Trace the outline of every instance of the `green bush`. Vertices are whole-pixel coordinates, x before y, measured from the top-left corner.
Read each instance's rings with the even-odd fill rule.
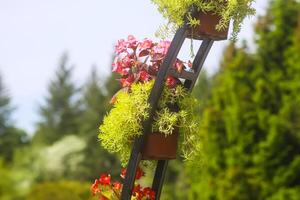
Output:
[[[70,181],[61,181],[59,182],[46,182],[37,184],[33,187],[31,191],[27,197],[27,200],[72,200],[85,200],[92,199],[92,197],[89,187],[90,189],[90,185],[89,183],[85,183]]]

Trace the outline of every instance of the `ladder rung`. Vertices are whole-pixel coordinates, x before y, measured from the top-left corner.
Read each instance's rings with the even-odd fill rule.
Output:
[[[196,77],[195,78],[195,73],[192,71],[190,71],[182,70],[181,73],[179,73],[174,69],[170,69],[168,72],[168,74],[173,76],[177,78],[181,78],[189,80],[191,80],[191,81],[195,79]]]

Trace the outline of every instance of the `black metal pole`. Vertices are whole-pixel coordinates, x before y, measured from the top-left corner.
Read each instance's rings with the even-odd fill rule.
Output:
[[[197,52],[195,59],[194,59],[192,68],[194,72],[193,76],[189,76],[184,85],[190,92],[193,88],[201,70],[208,53],[211,48],[213,44],[213,40],[207,39],[205,39],[202,43],[200,47]],[[160,197],[162,189],[166,171],[168,165],[168,161],[166,160],[159,160],[156,167],[154,179],[152,185],[152,189],[156,190],[156,195],[155,199],[158,200]],[[168,71],[171,72],[173,71]]]
[[[214,40],[210,39],[204,39],[199,49],[193,62],[193,64],[192,68],[194,71],[194,78],[191,80],[186,80],[184,83],[184,87],[188,89],[191,92],[198,78],[200,72],[206,59],[209,52],[214,42]]]
[[[167,168],[168,164],[168,160],[158,160],[157,162],[157,166],[156,168],[154,177],[152,185],[152,189],[156,192],[155,197],[156,200],[159,200],[160,198],[161,193],[163,186],[164,181]]]

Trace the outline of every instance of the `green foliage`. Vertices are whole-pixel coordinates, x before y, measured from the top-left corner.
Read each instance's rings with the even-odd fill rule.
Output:
[[[277,0],[271,2],[271,6],[266,15],[259,20],[257,26],[259,30],[256,36],[257,50],[254,54],[248,53],[246,45],[238,48],[233,43],[226,48],[219,73],[214,77],[212,86],[211,97],[204,108],[200,133],[201,139],[197,145],[200,151],[193,160],[198,160],[202,161],[188,164],[189,199],[269,199],[299,199],[300,169],[299,161],[300,150],[299,123],[300,116],[299,107],[300,103],[299,94],[300,90],[299,45],[297,38],[299,37],[299,2],[294,0]]]
[[[168,19],[169,23],[178,27],[183,26],[185,16],[187,16],[189,23],[192,27],[202,23],[200,21],[190,16],[189,12],[193,5],[198,11],[207,12],[213,12],[221,17],[220,23],[216,26],[216,30],[223,30],[229,26],[230,20],[233,20],[233,29],[232,38],[236,38],[237,34],[240,30],[241,25],[243,21],[246,17],[254,14],[255,10],[251,6],[252,0],[198,0],[152,0],[152,2],[158,6],[158,10],[162,13],[164,17]],[[167,28],[163,28],[159,32],[161,33],[163,30],[167,30]]]
[[[153,82],[142,84],[136,84],[132,86],[130,93],[122,91],[117,94],[117,101],[109,114],[104,118],[103,123],[100,127],[100,131],[99,138],[103,147],[110,152],[120,154],[121,162],[124,167],[127,164],[134,139],[142,134],[142,127],[141,125],[142,121],[148,118],[148,112],[149,106],[147,100],[153,85]],[[152,129],[153,132],[160,132],[163,134],[168,135],[173,133],[175,127],[179,127],[181,133],[182,143],[182,149],[185,156],[189,156],[191,149],[189,148],[191,143],[194,142],[194,136],[197,132],[194,128],[198,126],[193,117],[192,102],[196,103],[194,98],[188,96],[182,86],[177,86],[174,90],[166,88],[164,89],[161,101],[159,102],[158,111],[156,115]],[[168,105],[177,103],[181,111],[177,112],[171,111]]]
[[[6,162],[10,163],[13,159],[14,153],[16,149],[21,147],[28,143],[28,139],[26,133],[23,131],[13,126],[11,121],[10,118],[11,113],[13,109],[10,102],[11,101],[7,91],[3,83],[1,73],[0,76],[0,155],[4,160]]]
[[[6,162],[10,162],[9,163],[13,161],[14,154],[17,149],[22,147],[28,144],[29,140],[27,135],[23,130],[13,127],[9,126],[4,129],[1,130],[4,132],[0,133],[0,156],[2,156]]]
[[[72,82],[71,78],[72,74],[72,67],[67,67],[68,59],[67,55],[63,55],[54,80],[50,82],[48,89],[49,93],[46,99],[45,105],[41,106],[39,110],[41,118],[42,118],[38,124],[37,130],[33,140],[39,143],[51,144],[58,140],[66,135],[73,134],[78,134],[79,125],[80,107],[76,96],[78,91],[76,87]]]
[[[68,199],[77,200],[85,200],[92,199],[92,197],[91,193],[89,189],[90,187],[90,183],[81,182],[69,181],[61,181],[59,182],[47,182],[36,184],[28,195],[26,199],[31,200],[42,200],[40,199],[47,200],[64,200]]]
[[[147,100],[148,95],[152,85],[147,83],[143,88],[141,85],[133,85],[131,95],[126,92],[120,92],[117,96],[117,102],[111,110],[109,114],[104,117],[103,123],[100,127],[100,131],[99,138],[101,142],[102,146],[110,152],[116,152],[121,156],[121,162],[124,166],[126,164],[130,153],[131,147],[132,142],[134,138],[142,134],[141,121],[147,117],[147,113],[146,111],[149,107]]]
[[[14,187],[14,183],[12,171],[10,171],[10,169],[4,165],[3,161],[0,156],[0,159],[0,194],[1,200],[12,200],[15,195],[14,194],[16,191]]]
[[[9,121],[10,113],[11,115],[12,108],[10,104],[10,98],[4,85],[1,74],[0,75],[0,134],[2,133],[4,128],[8,125]]]
[[[85,84],[83,90],[82,105],[83,103],[83,111],[81,116],[80,131],[83,140],[85,140],[87,144],[83,151],[84,158],[76,169],[77,174],[76,179],[84,180],[88,180],[92,181],[101,173],[109,171],[112,176],[119,174],[119,161],[114,155],[110,154],[104,149],[98,145],[98,141],[97,137],[98,133],[98,128],[100,124],[99,117],[101,122],[108,108],[110,96],[106,95],[105,87],[111,92],[110,90],[114,90],[110,84],[116,85],[114,81],[110,81],[112,77],[107,78],[106,84],[100,84],[101,79],[99,77],[96,70],[93,69],[90,76],[89,75],[88,80]]]

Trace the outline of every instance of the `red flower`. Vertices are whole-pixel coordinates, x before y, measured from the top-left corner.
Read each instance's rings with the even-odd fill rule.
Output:
[[[94,183],[93,185],[92,183],[91,190],[94,196],[95,195],[98,193],[100,193],[100,189],[98,188],[99,182],[99,181],[97,178]]]
[[[121,79],[121,83],[122,87],[130,87],[131,85],[134,81],[134,76],[132,75],[127,76],[129,77],[123,78]]]
[[[150,188],[151,187],[147,187],[143,189],[143,192],[144,196],[148,197],[147,198],[147,199],[154,200],[155,200],[155,191]]]
[[[136,173],[136,178],[135,176],[136,180],[139,180],[143,175],[144,177],[145,173],[139,166]]]
[[[166,80],[166,85],[170,88],[174,88],[177,84],[177,83],[180,81],[172,76],[168,76]]]
[[[148,73],[149,72],[147,72],[143,70],[143,71],[140,72],[139,76],[139,80],[143,81],[141,82],[149,81],[151,77],[150,76]]]
[[[102,185],[109,185],[110,183],[111,178],[110,174],[102,174],[99,180],[99,183]]]
[[[100,195],[99,198],[99,200],[109,200],[109,199],[102,195]]]
[[[120,199],[121,191],[123,186],[124,185],[117,181],[115,181],[111,183],[111,176],[108,174],[101,174],[100,178],[95,180],[91,187],[91,192],[92,190],[93,195],[98,195],[98,199],[101,200],[110,200],[110,195],[113,199],[117,198]],[[155,200],[155,191],[154,191],[149,187],[144,188],[139,184],[135,183],[134,187],[132,191],[132,196],[134,196],[136,200]],[[145,175],[145,173],[138,167],[136,175],[136,180],[140,179],[141,177]],[[122,169],[121,172],[121,178],[125,178],[126,173],[126,169]],[[107,197],[105,196],[109,196],[109,198]]]
[[[130,74],[129,73],[129,71],[130,69],[124,65],[124,63],[119,61],[117,57],[116,57],[112,65],[113,68],[112,71],[117,73],[123,76],[126,75]]]
[[[119,182],[117,181],[112,184],[114,189],[116,190],[120,190],[122,187],[123,185]]]
[[[132,194],[135,198],[136,196],[138,200],[141,200],[144,195],[143,194],[143,190],[142,192],[140,184],[136,184],[138,185],[135,185],[133,189]]]
[[[145,176],[145,172],[139,167],[138,166],[135,179],[138,180],[142,177]],[[126,170],[124,167],[121,171],[121,175],[120,173],[121,178],[125,179],[126,174]]]
[[[120,177],[124,179],[125,179],[126,173],[126,168],[122,168],[121,170]]]

